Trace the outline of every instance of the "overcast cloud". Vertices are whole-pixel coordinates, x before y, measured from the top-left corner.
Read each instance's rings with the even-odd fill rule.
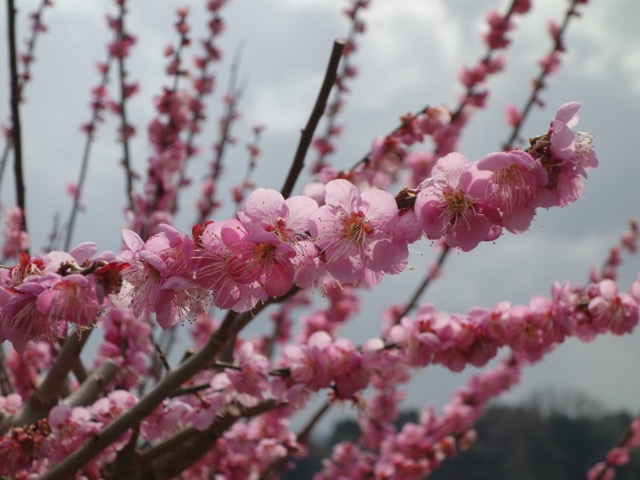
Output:
[[[477,305],[489,306],[504,299],[523,304],[533,295],[547,294],[553,280],[582,282],[592,266],[597,266],[625,228],[628,217],[638,214],[638,183],[640,172],[637,143],[640,120],[640,4],[634,0],[590,2],[582,19],[572,21],[566,41],[567,51],[560,73],[551,78],[543,96],[548,108],[533,112],[526,125],[524,136],[544,133],[557,107],[568,101],[582,101],[580,129],[594,133],[601,166],[587,180],[583,199],[569,207],[541,213],[528,233],[516,237],[509,234],[468,254],[452,254],[443,277],[429,292],[425,300],[456,313]],[[220,101],[234,49],[243,41],[241,76],[249,82],[240,107],[242,118],[234,130],[240,146],[229,152],[228,185],[237,183],[244,171],[247,156],[243,147],[253,124],[267,125],[256,177],[261,186],[279,188],[320,84],[333,39],[347,33],[348,25],[340,13],[346,0],[232,0],[223,13],[229,27],[221,41],[225,55],[209,117],[216,121],[221,111]],[[460,89],[455,77],[462,63],[471,64],[484,53],[479,34],[484,28],[483,15],[489,8],[505,8],[503,1],[374,0],[364,16],[368,30],[354,59],[361,73],[352,84],[342,122],[347,126],[334,162],[345,168],[365,153],[373,137],[394,129],[399,116],[428,104],[453,106]],[[50,30],[40,41],[23,115],[29,222],[34,248],[43,245],[55,212],[66,218],[70,207],[64,185],[76,180],[83,140],[78,127],[88,119],[89,90],[99,79],[93,65],[102,58],[109,38],[102,16],[115,10],[108,0],[58,0],[45,18]],[[612,408],[637,409],[640,405],[640,386],[635,369],[640,362],[640,333],[623,337],[603,337],[588,345],[570,341],[525,373],[521,385],[504,398],[518,402],[536,389],[553,386],[584,391]],[[559,21],[567,1],[537,0],[532,14],[520,19],[505,73],[491,82],[490,108],[476,115],[463,140],[462,151],[472,160],[498,148],[508,135],[503,113],[506,103],[522,104],[537,69],[536,62],[551,45],[545,30],[548,17]],[[132,150],[136,168],[142,173],[148,150],[144,127],[153,114],[151,99],[164,85],[162,50],[173,39],[173,10],[179,3],[166,0],[137,0],[131,4],[130,30],[139,37],[130,62],[131,77],[140,80],[142,91],[129,106],[138,133]],[[118,249],[125,196],[113,121],[99,130],[83,202],[87,207],[76,228],[75,241],[95,240],[102,249]],[[343,333],[357,343],[378,334],[379,313],[389,299],[402,304],[434,255],[425,241],[411,257],[412,270],[382,282],[387,294],[368,297],[366,310]],[[457,376],[434,368],[411,384],[406,406],[421,406],[426,400],[440,406],[474,369]],[[188,168],[191,177],[198,180],[217,130],[213,122],[200,142],[206,155]],[[189,231],[194,218],[191,206],[197,192],[185,196],[177,227]],[[191,23],[201,33],[205,17],[198,1],[185,1],[192,7]],[[3,205],[14,203],[12,180],[8,174],[0,187]],[[638,258],[630,259],[621,284],[626,287],[640,270]],[[0,89],[0,115],[8,117],[7,89]],[[7,85],[7,60],[3,50],[0,76],[3,85]],[[33,9],[38,1],[18,1],[22,13]],[[20,37],[26,36],[26,23],[21,23]],[[6,23],[4,10],[0,15],[3,33]]]

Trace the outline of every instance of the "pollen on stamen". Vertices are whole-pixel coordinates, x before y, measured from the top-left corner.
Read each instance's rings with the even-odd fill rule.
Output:
[[[512,212],[516,205],[526,203],[532,197],[533,193],[527,183],[527,177],[523,174],[522,170],[513,165],[509,167],[496,172],[493,176],[492,181],[494,193],[505,205],[508,212]]]
[[[466,195],[462,190],[458,189],[451,191],[443,191],[443,201],[446,205],[446,206],[441,215],[446,218],[451,226],[455,226],[460,218],[467,222],[467,218],[475,209],[475,199]]]

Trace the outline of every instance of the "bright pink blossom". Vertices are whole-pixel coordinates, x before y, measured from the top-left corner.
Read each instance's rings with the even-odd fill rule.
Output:
[[[629,293],[620,293],[616,284],[612,280],[606,279],[598,284],[598,295],[590,301],[588,307],[589,311],[594,318],[594,322],[604,325],[613,333],[617,335],[629,333],[634,329],[638,322],[638,303]]]
[[[478,170],[491,172],[488,180],[489,184],[488,201],[500,210],[504,227],[513,233],[522,233],[528,229],[535,214],[536,207],[541,204],[548,204],[553,198],[551,192],[544,188],[548,182],[547,174],[540,163],[524,151],[514,150],[510,152],[498,152],[489,154],[480,159],[477,163]]]
[[[580,132],[575,132],[571,129],[578,123],[577,111],[581,107],[577,101],[562,105],[558,110],[546,136],[547,145],[543,145],[544,151],[539,158],[549,177],[548,189],[557,197],[553,203],[541,205],[545,207],[567,205],[574,202],[581,195],[583,188],[582,179],[587,177],[586,169],[597,167],[598,161],[592,146],[592,135]],[[537,151],[538,145],[534,144],[532,148],[532,154],[539,155]]]
[[[38,276],[30,276],[21,284],[12,289],[0,289],[0,341],[9,340],[17,351],[23,351],[28,341],[33,340],[52,340],[59,336],[63,336],[66,331],[66,321],[53,319],[46,310],[42,311],[38,304],[38,296],[59,282],[59,276],[54,274],[47,274]]]
[[[193,245],[188,236],[182,236],[177,230],[167,225],[162,225],[158,234],[152,236],[145,242],[133,231],[123,230],[123,238],[128,249],[120,256],[129,262],[130,266],[122,275],[133,286],[129,292],[131,296],[130,305],[135,315],[140,317],[146,310],[155,311],[157,320],[160,326],[165,329],[174,325],[191,311],[197,311],[203,300],[203,293],[192,283],[185,259],[193,250]]]
[[[346,180],[339,179],[329,182],[326,186],[325,205],[319,208],[310,218],[309,229],[316,244],[322,251],[328,272],[340,282],[355,283],[366,278],[376,283],[380,280],[374,274],[386,271],[400,271],[406,263],[408,252],[406,242],[394,242],[393,230],[397,220],[398,210],[394,197],[390,194],[381,190],[373,189],[360,193],[355,186]]]
[[[468,251],[474,248],[482,241],[491,241],[498,237],[502,231],[500,215],[497,209],[484,200],[487,193],[486,180],[482,181],[470,167],[468,159],[459,153],[452,153],[437,160],[432,172],[432,177],[427,180],[418,195],[414,207],[424,231],[429,239],[437,239],[444,237],[448,245]]]
[[[73,323],[79,326],[89,326],[96,321],[100,310],[100,305],[93,285],[87,277],[79,274],[73,274],[64,277],[54,285],[40,294],[37,301],[38,310],[49,315],[51,319]]]
[[[256,352],[251,342],[244,342],[235,352],[238,365],[238,369],[229,369],[226,373],[229,381],[239,394],[237,397],[240,403],[246,406],[253,406],[263,399],[265,394],[269,392],[268,375],[269,362],[266,357]]]

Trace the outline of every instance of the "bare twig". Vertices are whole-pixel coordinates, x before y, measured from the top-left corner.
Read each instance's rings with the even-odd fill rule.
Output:
[[[338,114],[343,108],[343,94],[348,91],[345,84],[349,78],[355,74],[355,70],[350,62],[351,56],[356,50],[356,36],[364,32],[364,24],[358,17],[360,10],[368,6],[368,2],[355,1],[352,6],[345,11],[346,15],[351,20],[350,29],[345,44],[345,49],[341,67],[336,79],[337,83],[337,87],[334,91],[332,100],[325,114],[326,121],[323,135],[318,138],[331,144],[331,138],[337,136],[336,125],[336,121]],[[321,149],[318,153],[315,163],[312,167],[314,173],[320,171],[326,164],[325,160],[328,155],[333,152],[333,147],[328,151]]]
[[[200,206],[198,215],[197,224],[204,224],[214,210],[217,203],[215,199],[216,191],[216,187],[223,171],[223,162],[227,146],[231,143],[231,127],[237,116],[236,108],[246,86],[246,81],[238,85],[238,73],[242,50],[238,49],[235,53],[230,69],[229,83],[227,89],[225,97],[226,108],[219,122],[221,127],[219,133],[219,138],[213,147],[214,153],[214,157],[210,164],[210,171],[208,175],[213,186],[210,194],[206,195],[199,202]]]
[[[341,40],[335,40],[328,65],[325,74],[324,80],[315,104],[308,120],[307,124],[301,133],[301,137],[289,172],[285,182],[281,190],[283,197],[288,198],[293,190],[297,179],[304,168],[304,160],[319,121],[322,117],[324,113],[329,95],[335,83],[337,75],[337,69],[345,47],[345,42]]]
[[[132,194],[133,190],[133,173],[131,167],[131,158],[129,144],[129,139],[131,130],[131,126],[128,124],[126,110],[126,101],[130,94],[129,89],[125,82],[126,76],[126,72],[124,62],[124,55],[119,55],[117,59],[120,88],[120,94],[119,111],[121,122],[123,155],[122,164],[125,170],[126,192],[129,210],[133,210],[134,207]],[[124,21],[126,12],[125,1],[119,2],[119,14],[118,19],[120,23],[118,29],[118,39],[121,43],[126,40],[125,35]]]
[[[24,93],[25,85],[31,78],[29,67],[34,58],[34,53],[39,33],[45,31],[42,20],[44,9],[52,4],[50,0],[42,0],[38,8],[35,12],[31,14],[33,21],[31,34],[27,41],[27,50],[24,56],[25,60],[23,74],[18,77],[18,90],[20,94],[20,101]],[[0,163],[0,184],[2,183],[5,167],[8,161],[9,154],[12,149],[12,136],[7,136]]]
[[[78,181],[76,186],[77,190],[74,196],[71,212],[66,227],[66,235],[63,249],[67,252],[70,248],[77,216],[81,205],[81,196],[85,181],[88,168],[91,149],[94,139],[95,129],[101,117],[101,113],[104,107],[97,98],[92,101],[92,113],[91,118],[85,129],[86,135],[85,143],[82,156],[81,165]],[[107,60],[101,70],[100,88],[105,89],[108,82],[110,68],[113,57],[108,52]],[[118,34],[116,32],[116,39]]]
[[[543,62],[540,73],[533,81],[533,89],[525,105],[521,111],[520,118],[514,127],[510,136],[503,146],[504,150],[513,149],[513,145],[520,136],[520,132],[525,120],[534,106],[540,102],[538,95],[545,86],[545,79],[552,73]],[[575,10],[578,3],[582,3],[577,0],[573,0],[566,11],[562,24],[556,35],[554,35],[554,41],[550,51],[550,55],[556,52],[561,52],[564,48],[562,44],[563,39],[571,18],[576,16]]]
[[[14,151],[14,167],[16,190],[16,201],[17,205],[22,211],[22,223],[21,227],[23,231],[27,232],[26,214],[26,191],[24,179],[23,168],[20,114],[19,108],[20,96],[20,91],[17,62],[16,35],[16,12],[14,0],[8,0],[7,5],[8,38],[10,61],[11,106],[12,128],[12,143]]]
[[[416,290],[402,312],[397,318],[397,323],[403,317],[407,315],[416,305],[418,301],[442,267],[452,248],[445,244],[433,270],[429,271],[424,280]]]

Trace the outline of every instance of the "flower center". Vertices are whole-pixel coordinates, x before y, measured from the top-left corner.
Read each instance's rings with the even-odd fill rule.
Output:
[[[255,261],[259,263],[263,263],[269,261],[274,258],[274,254],[277,249],[277,246],[270,243],[259,243],[254,246],[253,252],[253,257]]]
[[[494,173],[492,180],[494,193],[505,205],[508,213],[511,213],[517,206],[525,204],[533,197],[534,188],[530,183],[530,179],[525,175],[522,169],[515,165],[510,166]]]
[[[366,236],[374,232],[373,228],[366,220],[361,212],[353,212],[349,215],[343,216],[341,220],[342,228],[341,236],[342,238],[351,242],[356,245],[365,245]]]
[[[442,200],[446,203],[446,207],[443,213],[449,220],[449,222],[453,227],[460,218],[465,219],[467,215],[475,210],[476,201],[474,198],[467,195],[459,188],[453,189],[450,187],[446,187],[442,192]]]

